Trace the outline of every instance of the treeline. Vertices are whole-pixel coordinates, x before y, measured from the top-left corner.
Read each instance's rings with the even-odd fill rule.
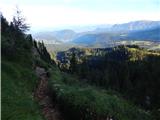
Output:
[[[26,34],[25,32],[29,30],[29,26],[25,23],[24,19],[19,15],[20,13],[21,12],[17,12],[17,15],[13,17],[13,21],[12,21],[9,23],[1,13],[0,19],[1,17],[1,42],[2,46],[1,47],[2,59],[4,58],[12,60],[17,62],[19,61],[23,61],[23,62],[27,61],[28,64],[29,62],[32,64],[34,63],[32,62],[40,61],[40,59],[41,59],[49,63],[54,63],[51,59],[49,54],[43,42],[38,42],[32,38],[31,34]],[[33,57],[38,60],[33,61]]]
[[[149,51],[142,49],[137,46],[119,46],[114,48],[106,50],[102,50],[105,55],[97,55],[93,54],[92,56],[81,56],[83,62],[80,63],[78,62],[80,58],[78,54],[72,50],[72,54],[70,58],[70,62],[69,69],[63,69],[66,71],[79,76],[81,80],[89,83],[96,86],[102,87],[106,89],[110,89],[115,90],[121,93],[124,97],[125,98],[130,100],[136,104],[148,110],[150,110],[154,111],[154,113],[159,115],[158,109],[160,108],[160,101],[159,103],[160,96],[160,92],[159,88],[160,84],[160,80],[159,76],[160,72],[160,54],[159,52]],[[159,118],[160,116],[155,115]]]

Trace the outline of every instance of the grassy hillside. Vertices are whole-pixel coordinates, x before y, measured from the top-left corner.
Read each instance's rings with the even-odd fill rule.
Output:
[[[28,64],[21,62],[23,63],[18,63],[10,61],[5,60],[7,59],[2,59],[2,70],[1,75],[2,80],[1,87],[2,97],[1,95],[2,101],[2,120],[44,120],[42,116],[41,115],[39,106],[38,106],[33,97],[33,92],[35,88],[38,81],[37,77],[35,75],[31,65],[29,66]]]
[[[2,50],[1,69],[1,101],[2,103],[1,108],[1,112],[2,120],[44,120],[40,112],[40,108],[34,98],[34,94],[33,94],[38,82],[38,79],[35,74],[34,70],[34,66],[38,64],[38,60],[40,65],[40,61],[44,61],[48,59],[45,49],[43,43],[38,43],[38,44],[33,40],[31,35],[26,35],[20,27],[21,26],[16,26],[18,21],[12,22],[9,24],[3,16],[1,14],[1,21],[2,29],[1,33],[2,37],[2,42],[1,40],[2,45],[1,52]],[[46,59],[43,58],[46,57]]]
[[[59,104],[61,109],[64,113],[65,116],[70,120],[82,120],[80,119],[87,120],[105,120],[111,118],[115,120],[150,120],[151,118],[150,114],[133,105],[129,102],[125,100],[118,94],[113,92],[114,91],[109,91],[95,87],[79,82],[78,78],[75,76],[60,72],[55,66],[50,72],[51,75],[50,80],[50,84],[49,84],[54,94],[58,104]]]

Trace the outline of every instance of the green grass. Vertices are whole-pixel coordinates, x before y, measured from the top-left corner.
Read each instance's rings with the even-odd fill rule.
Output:
[[[118,95],[112,93],[105,90],[104,90],[81,83],[77,80],[77,78],[67,74],[59,72],[55,67],[51,72],[50,84],[53,91],[55,92],[57,100],[65,114],[71,118],[69,119],[75,119],[80,120],[78,119],[89,120],[93,120],[100,119],[102,120],[108,118],[106,117],[110,117],[117,120],[149,120],[151,119],[150,114],[140,109],[124,99]]]
[[[2,120],[43,120],[43,119],[40,113],[40,109],[38,105],[34,100],[33,96],[33,92],[37,83],[37,79],[38,80],[33,71],[31,67],[32,66],[25,65],[25,63],[16,63],[10,62],[6,60],[2,60],[2,64],[1,80],[2,78],[1,86],[1,104],[2,110],[1,112]]]

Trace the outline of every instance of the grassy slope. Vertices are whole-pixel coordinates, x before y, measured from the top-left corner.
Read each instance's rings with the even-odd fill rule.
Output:
[[[79,82],[78,81],[75,77],[62,73],[55,68],[51,71],[51,73],[50,84],[52,89],[56,94],[56,96],[57,100],[63,109],[66,114],[72,119],[76,119],[91,120],[98,119],[102,120],[107,118],[105,116],[120,120],[150,120],[150,115],[137,107],[133,105],[119,96],[111,92],[110,92],[93,87]]]
[[[6,60],[2,60],[2,73],[1,71],[2,79],[2,84],[1,82],[2,88],[1,87],[2,95],[2,120],[43,120],[39,110],[40,110],[37,104],[34,100],[33,95],[33,91],[37,83],[37,79],[30,65],[24,65],[27,63],[18,63],[10,62]]]

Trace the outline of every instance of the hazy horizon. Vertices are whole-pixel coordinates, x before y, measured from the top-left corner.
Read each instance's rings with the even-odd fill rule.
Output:
[[[16,5],[19,7],[25,17],[27,21],[26,21],[31,27],[31,31],[55,29],[66,28],[77,26],[82,26],[108,24],[116,24],[125,23],[133,21],[144,20],[149,20],[158,21],[160,20],[160,16],[157,15],[160,14],[159,0],[122,0],[114,0],[110,1],[104,0],[87,0],[89,1],[83,0],[53,0],[55,1],[49,0],[41,1],[37,0],[31,1],[33,0],[23,0],[23,2],[19,0],[11,1],[13,0],[1,0],[0,10],[5,17],[10,21],[15,11]]]

